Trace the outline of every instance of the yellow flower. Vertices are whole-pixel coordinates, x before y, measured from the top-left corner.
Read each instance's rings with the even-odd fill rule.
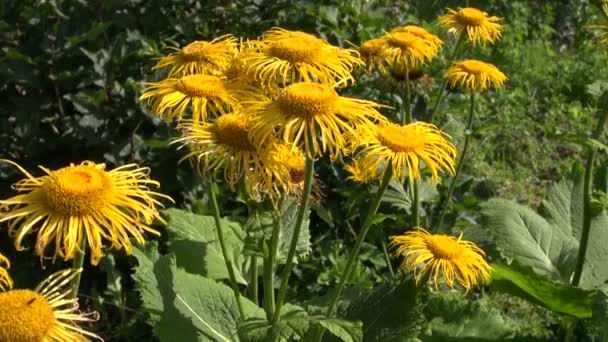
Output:
[[[249,135],[252,123],[249,117],[241,113],[236,112],[222,115],[213,123],[198,123],[190,121],[182,123],[179,127],[183,136],[172,143],[181,143],[183,147],[188,147],[189,151],[182,160],[193,158],[199,172],[203,177],[214,176],[218,171],[223,171],[223,177],[234,190],[238,181],[247,176],[250,194],[254,196],[256,192],[255,185],[266,173],[262,160],[261,153],[251,141]]]
[[[449,287],[453,288],[455,280],[459,282],[467,291],[472,288],[490,279],[490,273],[492,269],[484,259],[485,253],[472,242],[462,240],[462,233],[458,239],[446,235],[432,234],[419,227],[416,231],[411,231],[399,236],[391,236],[390,246],[396,255],[405,257],[401,265],[405,270],[414,272],[417,284],[427,278],[436,289],[438,287],[440,272]]]
[[[360,179],[377,179],[382,176],[382,172],[377,172],[392,164],[393,176],[401,182],[405,180],[406,174],[411,179],[419,179],[422,162],[431,173],[433,181],[438,181],[440,172],[445,171],[453,174],[454,170],[456,150],[453,144],[447,140],[448,136],[440,131],[432,124],[421,122],[416,122],[402,126],[398,124],[390,123],[384,123],[375,126],[371,133],[366,131],[357,133],[363,145],[354,157],[356,169],[351,168],[355,180]],[[363,174],[357,173],[363,170]]]
[[[215,75],[227,69],[231,61],[237,50],[237,40],[231,35],[225,35],[209,41],[195,41],[182,48],[171,48],[174,52],[165,57],[161,58],[153,68],[153,70],[163,69],[167,67],[171,67],[167,77],[181,77],[196,74],[210,74]]]
[[[296,31],[290,31],[279,28],[274,28],[264,34],[264,39],[242,57],[248,74],[252,75],[261,82],[264,87],[271,88],[297,82],[316,82],[329,84],[337,86],[346,86],[349,81],[354,82],[351,72],[355,66],[362,64],[361,60],[355,56],[357,51],[335,47],[312,35]]]
[[[11,290],[0,294],[0,342],[60,342],[71,341],[75,342],[95,340],[102,341],[104,340],[95,334],[87,331],[76,325],[77,322],[91,322],[99,320],[99,313],[93,312],[84,314],[79,312],[78,299],[70,297],[71,291],[70,282],[82,271],[82,269],[61,271],[53,274],[39,284],[35,290]]]
[[[275,143],[268,150],[264,159],[264,164],[271,177],[265,177],[260,186],[272,201],[278,200],[281,196],[293,196],[298,197],[303,188],[305,173],[305,157],[300,149],[281,143]]]
[[[448,8],[448,14],[441,16],[438,20],[439,24],[450,33],[458,37],[462,34],[467,34],[469,42],[474,45],[483,44],[487,42],[492,44],[502,36],[503,27],[499,22],[503,19],[495,16],[491,16],[475,8],[468,7],[461,8],[457,11]]]
[[[343,134],[347,132],[353,132],[357,128],[363,128],[372,125],[373,121],[387,121],[376,109],[379,105],[373,102],[359,99],[340,97],[331,86],[314,83],[296,83],[280,90],[277,97],[273,100],[261,101],[252,101],[245,111],[255,119],[250,134],[255,144],[262,145],[268,140],[275,136],[275,130],[279,137],[289,144],[293,144],[302,149],[307,157],[314,158],[321,156],[327,151],[334,160],[338,155],[348,152],[346,148],[347,142]]]
[[[382,175],[377,168],[373,169],[369,168],[360,161],[362,160],[353,159],[352,161],[344,166],[344,170],[351,174],[347,178],[357,183],[366,184],[371,183],[377,180],[382,178]]]
[[[444,73],[443,77],[448,80],[451,86],[454,87],[458,86],[464,89],[472,91],[484,91],[491,85],[496,88],[500,88],[508,78],[504,73],[491,64],[475,60],[463,60],[465,61],[456,62]]]
[[[12,288],[13,283],[7,271],[8,268],[10,268],[10,263],[8,259],[0,253],[0,291],[8,290],[8,289]]]
[[[96,266],[104,253],[104,241],[109,242],[114,250],[124,248],[127,255],[132,253],[131,237],[139,243],[144,244],[144,231],[159,235],[157,231],[149,226],[155,218],[163,222],[156,208],[163,205],[154,197],[172,200],[164,195],[149,190],[149,186],[159,186],[158,182],[148,178],[149,168],[141,168],[134,164],[125,165],[110,171],[105,171],[105,164],[96,164],[89,161],[55,170],[42,169],[47,175],[35,178],[13,161],[1,160],[16,166],[26,177],[13,186],[21,194],[1,201],[0,222],[8,222],[9,233],[14,239],[15,248],[23,251],[22,241],[26,235],[37,231],[35,250],[42,259],[48,246],[55,244],[54,260],[58,257],[68,260],[76,257],[84,238],[91,250],[91,263]]]
[[[359,47],[359,52],[361,57],[365,64],[368,71],[372,71],[374,69],[380,69],[382,72],[381,56],[382,58],[382,48],[386,43],[384,38],[382,37],[368,40],[362,43]]]
[[[432,34],[425,29],[419,26],[415,25],[404,25],[406,26],[397,27],[391,30],[390,33],[403,32],[407,32],[413,35],[421,38],[428,41],[428,43],[436,50],[436,54],[442,46],[444,42],[440,38]]]
[[[386,43],[382,49],[382,56],[385,62],[392,66],[398,65],[410,70],[419,69],[435,57],[439,50],[438,46],[429,40],[407,31],[388,32],[384,38]]]
[[[588,28],[597,31],[597,39],[599,43],[607,47],[608,43],[608,23],[598,23],[600,24],[589,25]]]
[[[152,111],[161,117],[165,116],[170,121],[175,118],[182,119],[187,109],[191,107],[192,118],[195,122],[200,121],[206,121],[210,115],[217,116],[233,111],[239,107],[241,93],[238,84],[233,84],[217,76],[209,75],[190,75],[179,78],[169,78],[156,83],[145,83],[146,87],[140,101],[151,103]]]

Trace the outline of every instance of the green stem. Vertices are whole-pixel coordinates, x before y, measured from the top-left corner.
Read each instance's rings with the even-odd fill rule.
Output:
[[[274,222],[271,240],[269,255],[264,265],[264,293],[266,314],[268,321],[272,321],[275,310],[275,305],[274,280],[276,264],[276,258],[278,250],[278,245],[280,237],[281,225],[281,221],[280,212],[275,212]]]
[[[593,146],[589,146],[587,153],[587,162],[584,175],[583,210],[583,225],[580,243],[575,270],[572,281],[572,286],[579,286],[582,275],[590,235],[591,223],[591,192],[593,172],[593,167],[595,155],[595,150]],[[608,117],[608,111],[603,111],[599,120],[596,128],[593,133],[592,138],[597,140],[603,132],[606,121]]]
[[[257,305],[259,300],[258,295],[258,266],[257,257],[258,256],[252,255],[250,259],[250,299]]]
[[[412,179],[411,181],[410,179],[410,185],[412,186],[413,190],[413,196],[412,213],[413,217],[414,227],[419,227],[420,225],[420,219],[419,215],[420,207],[419,188],[417,180]]]
[[[229,275],[230,281],[241,317],[243,319],[245,318],[244,311],[242,306],[241,297],[233,267],[232,257],[228,251],[225,243],[223,227],[221,221],[219,207],[217,201],[216,195],[214,189],[214,185],[215,185],[213,181],[209,181],[209,193],[213,209],[213,213],[216,225],[216,229],[226,267]]]
[[[404,125],[408,123],[412,123],[413,121],[411,110],[411,93],[409,77],[409,69],[405,67],[405,98],[403,99],[404,111],[403,115],[402,116],[402,120],[401,124]]]
[[[470,98],[470,105],[466,129],[465,140],[463,148],[457,163],[456,169],[454,177],[452,177],[447,195],[440,216],[439,220],[436,226],[435,231],[439,230],[445,215],[449,206],[454,189],[459,175],[464,164],[464,162],[468,148],[471,134],[472,134],[472,128],[474,112],[474,100],[475,98],[474,93],[471,89]]]
[[[342,292],[352,273],[361,248],[367,234],[372,226],[373,220],[381,202],[382,197],[390,182],[392,175],[392,166],[390,163],[386,169],[380,186],[376,194],[376,196],[371,203],[366,217],[362,225],[361,230],[358,236],[352,251],[347,262],[345,269],[340,278],[338,285],[331,298],[330,303],[325,313],[327,317],[332,315],[341,296]],[[324,331],[324,330],[317,334],[316,341],[321,341]]]
[[[79,244],[79,247],[74,258],[72,262],[72,269],[82,269],[83,267],[86,253],[87,239],[86,237],[83,237]],[[83,272],[79,272],[73,280],[72,283],[72,287],[71,298],[76,298],[78,295],[82,273]]]
[[[442,99],[448,83],[447,79],[444,78],[438,95],[436,99],[432,110],[430,115],[429,122],[433,122],[434,118]],[[451,55],[449,56],[448,60],[451,64],[455,60],[462,45],[465,40],[467,32],[463,31],[458,38],[455,46],[453,50]]]
[[[308,208],[308,201],[311,193],[314,174],[314,160],[309,157],[306,157],[304,186],[300,205],[298,209],[295,225],[285,265],[281,274],[281,282],[278,293],[274,314],[272,320],[273,325],[276,325],[280,318],[280,313],[285,301],[289,278],[293,265],[293,260],[295,256],[297,244],[306,212]]]
[[[387,265],[391,278],[395,278],[395,276],[396,276],[389,256],[387,247],[386,242],[383,238],[381,241],[381,246],[384,257],[386,261]],[[384,236],[384,234],[381,235]]]

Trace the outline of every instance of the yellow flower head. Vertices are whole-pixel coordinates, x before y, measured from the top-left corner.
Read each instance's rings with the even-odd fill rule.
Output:
[[[26,235],[37,231],[35,247],[36,254],[43,257],[48,246],[55,244],[54,261],[58,256],[66,260],[73,259],[79,251],[83,238],[91,249],[91,264],[96,265],[104,254],[104,242],[109,242],[114,250],[124,248],[127,255],[132,253],[132,237],[139,243],[144,244],[144,231],[159,235],[158,231],[148,226],[156,219],[163,222],[156,208],[163,206],[156,198],[172,199],[164,195],[151,191],[148,186],[158,187],[159,183],[148,178],[149,168],[141,168],[134,164],[125,165],[110,171],[105,171],[105,164],[96,164],[89,161],[55,170],[42,169],[47,175],[36,178],[12,161],[2,160],[16,166],[27,177],[12,186],[21,194],[1,201],[0,222],[8,222],[9,233],[14,239],[14,245],[17,250],[24,250],[22,243]]]
[[[84,342],[93,339],[103,342],[102,338],[77,326],[76,322],[93,322],[99,320],[99,313],[93,312],[84,314],[79,312],[78,299],[70,296],[71,292],[70,283],[82,270],[73,269],[57,272],[47,278],[34,290],[11,290],[0,294],[0,341],[7,342],[23,342],[27,341],[46,342],[63,342],[67,341]]]
[[[489,280],[492,269],[484,259],[485,253],[472,242],[462,240],[462,233],[458,239],[446,235],[432,234],[420,227],[416,230],[408,232],[403,235],[391,236],[390,246],[396,255],[404,257],[402,266],[405,270],[414,272],[415,277],[418,284],[424,279],[429,281],[436,289],[438,285],[440,272],[449,287],[453,288],[455,280],[468,290]]]
[[[425,40],[436,50],[436,54],[441,48],[444,42],[440,38],[432,34],[425,29],[419,26],[415,25],[404,25],[406,26],[397,27],[391,30],[390,33],[403,32],[407,32],[413,35],[421,38]]]
[[[410,70],[419,69],[435,57],[439,51],[439,47],[429,39],[423,38],[417,34],[406,31],[395,31],[387,33],[384,38],[386,43],[382,49],[382,55],[385,62],[392,66],[398,65]]]
[[[416,87],[420,89],[430,89],[433,83],[433,79],[430,74],[426,73],[421,69],[408,70],[402,67],[397,65],[390,68],[390,72],[385,74],[386,84],[398,90],[404,89],[406,80],[409,80],[410,84],[410,87]]]
[[[458,86],[466,90],[475,91],[483,91],[489,88],[490,84],[496,88],[500,88],[508,78],[506,75],[493,65],[491,64],[475,60],[463,60],[465,61],[456,62],[444,73],[443,77],[448,80],[448,81],[452,87]]]
[[[264,164],[271,177],[265,177],[262,184],[260,186],[263,192],[267,194],[270,199],[274,201],[279,199],[282,196],[299,196],[303,188],[305,173],[305,157],[300,149],[279,142],[272,145],[268,150],[264,159]]]
[[[361,160],[354,159],[349,163],[344,165],[344,170],[351,174],[346,178],[357,183],[366,184],[371,183],[382,178],[382,170],[374,169],[369,168],[369,166],[364,164]]]
[[[463,34],[467,34],[469,42],[473,45],[484,44],[488,42],[492,44],[502,36],[503,27],[499,22],[503,19],[495,16],[491,16],[475,8],[468,7],[461,8],[457,11],[448,8],[448,14],[441,16],[438,21],[440,25],[450,33],[458,37]]]
[[[256,48],[252,48],[243,58],[247,73],[259,80],[264,87],[271,88],[291,83],[302,82],[316,82],[340,86],[345,86],[349,82],[354,82],[351,72],[355,66],[363,64],[361,60],[356,57],[356,51],[342,49],[335,47],[312,35],[296,31],[290,31],[279,28],[274,28],[264,34],[264,39],[258,43]]]
[[[193,121],[206,121],[210,115],[217,116],[233,111],[239,107],[241,90],[240,86],[227,81],[219,76],[207,75],[189,75],[179,78],[170,78],[154,83],[145,83],[146,87],[139,101],[146,101],[151,104],[153,113],[170,121],[176,118],[182,119],[187,109],[191,109]]]
[[[382,63],[381,65],[383,48],[386,42],[383,36],[379,38],[374,38],[366,41],[361,44],[358,49],[361,57],[365,64],[368,71],[370,71],[374,69],[378,69],[382,70]]]
[[[265,171],[262,161],[261,153],[251,141],[249,135],[252,123],[250,118],[242,113],[235,112],[222,115],[213,123],[198,123],[190,121],[182,123],[179,127],[182,132],[182,138],[176,140],[172,143],[181,143],[183,147],[189,147],[189,152],[182,160],[192,158],[197,165],[199,173],[204,177],[213,176],[219,171],[223,171],[223,177],[233,189],[238,181],[247,176],[248,183],[253,186],[264,175]],[[250,187],[249,191],[255,193],[255,189]]]
[[[169,67],[171,68],[167,77],[181,77],[196,74],[208,74],[215,75],[227,69],[231,61],[237,50],[237,40],[231,35],[225,35],[209,41],[195,41],[182,48],[171,48],[174,52],[165,57],[161,58],[153,68],[153,70],[163,69]]]
[[[7,269],[10,268],[10,263],[8,259],[0,253],[0,291],[4,291],[12,288],[13,283],[12,280],[9,275]]]
[[[398,124],[390,123],[384,123],[376,125],[372,132],[357,132],[363,144],[355,156],[356,164],[356,170],[351,165],[351,173],[355,176],[354,180],[361,179],[369,181],[374,178],[379,179],[383,173],[378,171],[392,164],[393,176],[401,182],[405,180],[406,174],[411,179],[419,179],[422,162],[431,173],[433,181],[438,181],[440,172],[446,171],[453,174],[454,170],[456,150],[453,144],[447,140],[448,136],[440,131],[432,124],[421,122],[415,122],[403,126]]]
[[[358,127],[362,128],[372,125],[373,121],[387,121],[376,109],[379,105],[370,101],[341,97],[336,92],[331,86],[314,83],[296,83],[280,90],[277,97],[273,100],[261,101],[252,101],[245,111],[255,119],[250,135],[256,144],[262,145],[277,134],[287,143],[297,145],[309,158],[316,158],[328,151],[331,158],[335,159],[338,155],[348,152],[346,148],[347,142],[343,134],[347,132],[353,132]]]

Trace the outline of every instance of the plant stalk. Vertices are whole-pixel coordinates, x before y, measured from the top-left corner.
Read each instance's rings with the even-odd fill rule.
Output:
[[[591,224],[591,201],[592,189],[593,167],[595,156],[595,148],[589,145],[587,153],[587,161],[584,174],[583,205],[583,224],[581,237],[574,275],[572,279],[572,286],[579,286],[581,279],[583,270],[590,236]],[[605,124],[608,117],[608,111],[603,111],[591,138],[596,140],[600,137],[604,129]]]
[[[419,187],[418,180],[411,179],[410,184],[413,188],[413,198],[412,211],[414,226],[419,228],[420,224],[420,218],[419,214],[420,208]]]
[[[439,230],[445,215],[449,206],[454,189],[459,175],[461,171],[464,164],[465,159],[469,144],[471,133],[472,135],[472,128],[474,112],[474,106],[475,94],[473,90],[471,90],[470,97],[470,105],[466,129],[465,140],[463,148],[457,163],[456,170],[454,175],[451,180],[446,199],[442,208],[439,220],[435,228],[435,231]]]
[[[250,258],[250,285],[251,283],[250,290],[250,294],[249,296],[252,301],[257,305],[259,300],[258,295],[258,263],[257,256],[253,255]]]
[[[401,124],[403,125],[414,122],[413,121],[413,120],[411,108],[411,91],[409,77],[409,69],[405,67],[405,97],[403,100],[404,112],[402,116],[402,120]]]
[[[306,212],[308,208],[308,201],[311,193],[314,174],[314,160],[309,157],[306,157],[304,186],[300,205],[297,212],[296,223],[287,256],[286,263],[281,273],[281,281],[274,312],[272,319],[272,324],[275,325],[279,321],[281,310],[285,302],[288,283],[293,264],[293,260],[295,256],[297,244]]]
[[[223,227],[221,221],[219,207],[217,202],[217,198],[214,189],[214,182],[210,180],[209,183],[209,193],[213,209],[213,213],[216,225],[216,229],[226,267],[229,275],[230,281],[241,317],[243,320],[245,316],[241,300],[241,296],[236,279],[234,271],[232,257],[228,251],[225,242]]]
[[[83,267],[86,254],[87,238],[83,237],[80,242],[78,250],[72,262],[72,269],[82,269]],[[71,298],[76,298],[78,295],[81,280],[82,272],[79,272],[72,281],[72,285]]]
[[[278,250],[278,243],[280,238],[281,222],[280,212],[275,212],[274,222],[271,240],[269,255],[264,265],[264,293],[266,314],[268,321],[272,321],[275,310],[275,305],[274,280],[276,265],[276,258]]]

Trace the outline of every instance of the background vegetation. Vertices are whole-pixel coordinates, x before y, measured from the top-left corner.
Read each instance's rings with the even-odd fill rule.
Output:
[[[96,1],[56,0],[9,0],[0,2],[0,157],[14,160],[30,171],[41,165],[52,169],[86,160],[107,163],[110,168],[132,162],[151,167],[153,178],[162,182],[161,191],[177,199],[175,206],[206,214],[208,201],[188,163],[177,165],[182,153],[167,144],[175,132],[164,122],[153,117],[137,100],[143,80],[149,80],[154,59],[166,53],[165,46],[184,45],[196,39],[209,39],[227,33],[253,39],[274,25],[314,33],[334,44],[343,46],[356,45],[395,26],[412,23],[429,27],[446,7],[465,6],[465,1],[272,1],[118,0]],[[600,12],[587,1],[535,1],[487,0],[468,3],[505,19],[505,34],[499,44],[478,51],[475,57],[495,64],[510,77],[505,90],[480,97],[476,109],[476,123],[469,163],[455,194],[457,200],[445,226],[456,231],[478,225],[481,218],[481,203],[497,195],[536,207],[550,184],[563,178],[574,167],[581,150],[579,137],[591,130],[599,96],[608,85],[607,59],[585,26],[598,20]],[[298,264],[289,295],[311,305],[336,283],[354,239],[358,209],[355,200],[366,193],[336,175],[342,172],[327,161],[316,171],[325,184],[325,201],[312,213],[310,258]],[[545,309],[496,292],[473,303],[449,294],[428,301],[420,309],[433,324],[433,334],[423,334],[430,326],[418,325],[414,329],[430,340],[440,340],[459,326],[463,336],[487,339],[494,335],[542,340],[560,340],[563,336],[561,317]],[[83,306],[100,311],[104,319],[90,329],[111,341],[151,340],[152,332],[132,281],[134,259],[116,254],[95,268],[88,267],[81,291],[86,294]],[[379,244],[373,243],[389,234],[402,232],[404,224],[397,219],[389,222],[383,231],[369,238],[352,281],[354,294],[390,277]],[[466,97],[453,92],[439,113],[443,127],[458,139],[464,132],[460,122],[466,110]],[[15,266],[11,269],[19,287],[31,286],[41,279],[33,272],[41,261],[27,253],[8,252]],[[348,90],[351,95],[399,106],[382,85],[364,81]],[[442,59],[428,69],[433,83],[428,94],[417,99],[415,113],[423,120],[427,102],[438,90]],[[3,199],[11,195],[10,184],[21,178],[14,168],[0,164],[0,191]],[[223,197],[225,216],[237,215],[246,209],[241,203]],[[473,319],[467,323],[446,320],[449,309],[453,318],[467,311]],[[3,251],[13,251],[3,229],[0,244]],[[64,266],[43,261],[47,273]],[[387,203],[384,212],[399,210],[399,203]],[[401,323],[417,325],[405,317],[397,317]],[[365,305],[386,305],[379,300]],[[403,298],[402,305],[416,305]],[[504,329],[502,335],[491,329]]]

